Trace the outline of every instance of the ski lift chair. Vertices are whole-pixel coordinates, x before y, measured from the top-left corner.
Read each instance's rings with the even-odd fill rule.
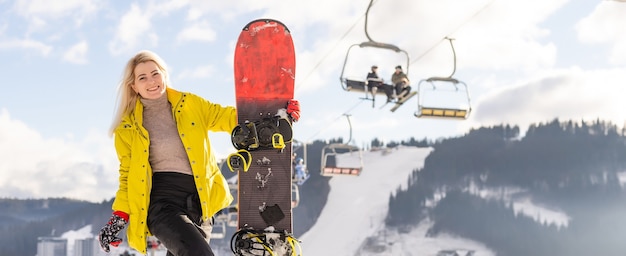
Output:
[[[340,81],[343,89],[347,91],[365,92],[365,97],[360,99],[372,100],[372,107],[375,107],[375,95],[380,94],[385,95],[384,90],[377,90],[377,87],[368,86],[368,81],[349,79],[344,76],[344,73],[350,52],[355,46],[359,46],[361,48],[373,48],[389,50],[398,53],[403,53],[406,58],[406,73],[408,77],[410,60],[407,52],[392,44],[378,42],[372,39],[368,31],[368,27],[369,13],[374,3],[374,0],[370,0],[365,13],[364,31],[368,41],[350,46],[346,54],[340,77]],[[372,97],[368,98],[370,94]]]
[[[342,82],[346,86],[344,87],[346,91],[355,92],[361,92],[365,94],[364,98],[362,99],[372,99],[368,96],[372,95],[373,98],[375,94],[385,95],[384,91],[380,90],[382,91],[377,90],[377,87],[373,87],[369,85],[369,81],[358,80],[356,79],[344,78]]]
[[[435,117],[453,119],[466,119],[469,115],[471,111],[470,96],[467,85],[463,82],[453,77],[456,71],[456,51],[455,51],[452,38],[447,37],[444,39],[448,40],[452,51],[453,59],[453,69],[451,74],[446,77],[432,77],[420,81],[418,85],[418,91],[417,110],[414,114],[417,118],[424,117]],[[422,98],[426,89],[424,85],[428,83],[433,92],[449,90],[450,87],[454,88],[453,92],[458,93],[464,93],[463,97],[465,98],[466,102],[465,108],[453,108],[437,107],[429,105],[424,105]]]
[[[463,82],[451,77],[432,77],[421,81],[418,85],[418,109],[414,114],[417,118],[426,117],[433,117],[455,119],[466,119],[469,115],[471,111],[470,98],[468,89],[466,84]],[[424,88],[426,82],[428,83],[433,91],[441,90],[441,88],[444,84],[451,85],[454,89],[454,93],[465,93],[464,97],[467,102],[467,108],[449,108],[434,106],[424,105],[423,99],[424,91],[428,88]],[[438,86],[437,84],[442,85],[442,86]]]
[[[213,224],[211,234],[211,239],[222,239],[225,237],[226,231],[226,222],[224,221],[218,221],[216,220]]]
[[[356,176],[360,175],[363,167],[361,150],[358,147],[345,144],[332,144],[327,146],[322,149],[321,168],[321,176],[330,176],[345,175]],[[358,154],[359,161],[358,165],[348,166],[338,166],[337,163],[336,158],[338,154]]]
[[[237,205],[235,204],[231,204],[230,206],[218,212],[214,217],[214,223],[219,223],[217,224],[223,223],[228,226],[231,227],[237,227],[237,222],[238,214]]]
[[[374,108],[375,101],[375,95],[381,95],[386,96],[384,90],[378,90],[378,88],[374,86],[370,86],[369,80],[363,80],[345,77],[344,74],[352,48],[359,45],[359,48],[374,48],[385,49],[404,54],[406,58],[406,73],[408,74],[409,63],[410,63],[409,57],[407,52],[394,45],[372,41],[370,40],[358,44],[354,44],[350,46],[346,54],[340,77],[340,81],[343,89],[350,92],[359,92],[364,93],[364,97],[360,99],[371,100]]]
[[[228,215],[228,221],[226,222],[228,227],[238,227],[238,217],[237,213],[232,213]]]

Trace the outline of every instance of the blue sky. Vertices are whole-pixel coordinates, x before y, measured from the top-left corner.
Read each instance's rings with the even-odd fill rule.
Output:
[[[431,139],[462,135],[473,127],[506,123],[526,127],[530,124],[558,119],[591,120],[599,118],[623,126],[626,104],[622,98],[626,76],[626,30],[620,24],[626,24],[626,4],[615,1],[534,0],[524,1],[502,0],[377,0],[370,11],[368,31],[373,40],[393,44],[408,52],[410,57],[409,76],[415,89],[420,80],[433,76],[448,76],[452,69],[452,55],[445,37],[452,37],[457,54],[457,68],[454,77],[469,85],[473,112],[468,120],[460,121],[415,118],[417,99],[409,101],[393,114],[386,109],[371,108],[371,103],[359,100],[360,94],[343,91],[338,80],[349,45],[367,41],[364,31],[364,15],[369,1],[303,1],[273,0],[206,1],[178,0],[162,1],[0,0],[0,158],[0,196],[23,197],[67,196],[90,200],[106,199],[113,196],[117,185],[117,165],[112,140],[106,133],[114,111],[116,90],[125,62],[139,50],[148,49],[159,53],[169,65],[174,88],[195,93],[215,102],[226,105],[234,105],[233,68],[234,45],[241,28],[250,20],[267,17],[281,20],[291,29],[297,54],[296,97],[302,104],[302,119],[295,127],[295,138],[302,141],[349,137],[348,124],[342,114],[351,114],[353,141],[360,146],[376,137],[385,141],[427,137]],[[357,78],[363,78],[371,65],[376,64],[382,77],[389,81],[394,66],[405,62],[400,55],[383,50],[352,50],[345,74]],[[224,156],[233,151],[227,133],[211,134],[217,156]],[[427,98],[435,103],[458,105],[464,100],[456,94],[447,92]]]

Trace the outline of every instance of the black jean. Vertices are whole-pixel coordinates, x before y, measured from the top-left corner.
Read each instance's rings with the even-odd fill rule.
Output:
[[[201,208],[194,181],[193,176],[180,173],[170,172],[154,172],[147,221],[148,228],[153,235],[168,249],[167,256],[212,256],[214,255],[206,239],[211,234],[205,234],[199,226],[202,224],[201,215]]]
[[[408,93],[409,91],[410,93],[411,87],[406,84],[407,83],[403,81],[398,83],[395,86],[395,88],[396,94],[399,98],[405,90],[407,95]],[[402,95],[405,96],[407,96],[406,95]]]
[[[377,90],[382,90],[386,95],[388,100],[390,100],[393,98],[393,94],[394,88],[392,85],[374,81],[369,81],[368,85],[370,88],[371,91],[373,88],[377,88]]]

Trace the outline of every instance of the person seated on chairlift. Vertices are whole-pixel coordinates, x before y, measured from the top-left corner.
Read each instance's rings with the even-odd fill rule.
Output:
[[[296,161],[297,153],[293,152],[292,153],[291,160],[292,168],[291,177],[292,175],[292,180],[295,180],[296,178],[296,174],[295,172],[297,163]]]
[[[306,166],[303,159],[299,157],[296,160],[295,164],[296,164],[294,169],[296,174],[295,175],[295,180],[298,185],[302,185],[310,176],[310,175]]]
[[[409,94],[411,88],[409,85],[409,80],[407,76],[402,70],[402,69],[401,65],[399,65],[395,67],[395,71],[392,75],[391,79],[394,86],[395,86],[395,90],[397,98],[399,99]]]
[[[378,67],[375,65],[371,67],[371,71],[367,75],[367,84],[369,88],[373,88],[382,89],[385,93],[387,96],[387,102],[391,102],[393,99],[393,86],[384,83],[383,79],[380,78],[377,73]]]

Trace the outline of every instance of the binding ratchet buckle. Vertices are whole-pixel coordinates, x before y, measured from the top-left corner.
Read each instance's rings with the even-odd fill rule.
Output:
[[[272,136],[272,144],[273,148],[282,150],[283,149],[285,148],[285,143],[283,135],[279,133],[274,133]]]

